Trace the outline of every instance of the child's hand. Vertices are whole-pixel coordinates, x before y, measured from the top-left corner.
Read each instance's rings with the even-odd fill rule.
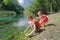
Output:
[[[32,35],[30,34],[26,35],[28,36]]]
[[[23,32],[26,33],[26,31]]]
[[[30,34],[26,34],[23,36],[30,36]]]
[[[26,33],[24,36],[28,36]]]

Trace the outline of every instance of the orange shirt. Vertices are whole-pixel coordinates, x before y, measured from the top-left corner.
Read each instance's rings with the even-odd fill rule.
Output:
[[[41,25],[39,23],[36,19],[34,19],[30,22],[32,22],[32,24],[36,25],[36,30],[40,30],[41,29]]]

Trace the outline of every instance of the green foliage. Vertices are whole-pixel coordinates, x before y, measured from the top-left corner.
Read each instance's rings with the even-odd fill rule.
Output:
[[[1,5],[0,10],[5,10],[9,11],[7,10],[11,11],[15,11],[16,13],[16,15],[24,14],[23,13],[24,8],[20,5],[19,6],[18,0],[12,0],[14,1],[10,0],[1,0],[3,1],[0,0],[2,2],[0,3],[2,6]]]
[[[11,17],[16,17],[16,12],[12,11],[0,11],[0,18]]]
[[[4,2],[6,6],[9,2],[9,0],[5,0],[2,2]]]
[[[23,36],[23,31],[21,30],[19,30],[21,29],[17,27],[12,25],[13,24],[7,24],[9,25],[4,25],[0,26],[0,40],[21,40],[24,35]]]
[[[24,16],[28,17],[26,16],[30,15],[35,16],[32,12],[30,12],[28,8],[25,8],[24,12]]]
[[[1,4],[3,0],[0,0],[0,2]]]
[[[36,10],[39,9],[40,9],[46,12],[58,12],[60,9],[60,0],[34,0],[34,1],[29,7],[25,9],[24,13],[26,13],[23,15],[27,14],[25,15],[30,14],[37,15],[36,12],[37,14]],[[28,14],[28,12],[29,12],[29,13]]]

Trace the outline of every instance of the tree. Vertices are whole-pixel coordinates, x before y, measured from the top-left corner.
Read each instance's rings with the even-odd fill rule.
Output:
[[[22,14],[23,14],[24,7],[23,9],[23,7],[19,5],[17,0],[12,0],[14,1],[10,0],[3,0],[2,3],[2,9],[4,10],[15,11],[17,15]]]
[[[29,12],[34,13],[34,12],[36,9],[40,9],[46,12],[58,12],[60,10],[60,0],[34,0],[34,2],[27,8],[29,10]],[[26,10],[25,11],[26,11]],[[35,12],[36,13],[36,12]],[[36,14],[35,15],[36,15]]]

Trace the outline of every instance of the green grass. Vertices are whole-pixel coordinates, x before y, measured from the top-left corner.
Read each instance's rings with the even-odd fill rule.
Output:
[[[23,14],[21,14],[16,17],[16,12],[12,11],[0,11],[0,40],[22,40],[23,36],[24,38],[24,33],[22,32],[26,29],[24,28],[26,27],[22,26],[20,28],[17,26],[13,26],[12,23],[18,21],[22,16],[23,18]]]
[[[16,27],[11,24],[7,24],[9,25],[4,25],[0,26],[0,40],[21,40],[24,35],[23,31],[24,31],[25,28],[23,26],[23,29],[21,31],[22,26],[21,28]]]
[[[10,12],[11,13],[13,12],[7,11],[5,11],[3,12],[1,10],[0,14],[2,17],[0,17],[0,40],[22,40],[23,36],[24,38],[24,33],[23,32],[25,29],[24,25],[23,27],[22,25],[19,29],[18,26],[13,26],[12,23],[17,21],[24,15],[18,15],[17,17],[13,17],[14,15],[12,17],[4,17],[2,16],[2,12],[4,16],[5,15],[9,16],[7,15],[10,15],[8,13]],[[4,13],[4,12],[5,12],[6,13]]]

